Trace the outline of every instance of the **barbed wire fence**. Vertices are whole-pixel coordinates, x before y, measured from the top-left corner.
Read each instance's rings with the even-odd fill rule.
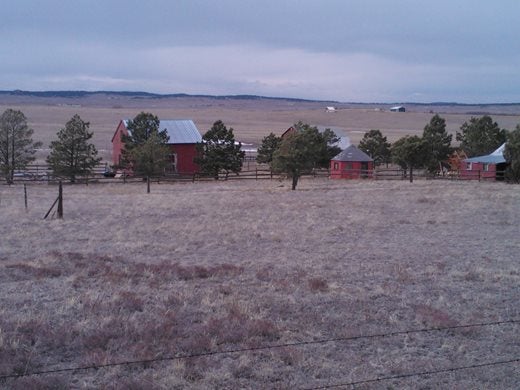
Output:
[[[14,374],[0,375],[0,382],[12,379],[40,375],[68,373],[74,374],[80,371],[104,369],[118,366],[147,365],[159,362],[198,358],[226,354],[246,353],[259,351],[292,347],[302,347],[321,344],[331,343],[346,342],[364,339],[373,339],[393,337],[420,333],[441,332],[472,328],[498,326],[510,324],[516,325],[520,323],[520,319],[507,320],[440,327],[425,328],[352,336],[321,339],[260,346],[220,350],[160,357],[151,359],[129,360],[118,361],[102,364],[96,364],[63,368],[50,369]],[[476,362],[469,364],[451,367],[393,375],[383,376],[348,382],[342,382],[314,387],[305,388],[305,390],[313,390],[352,386],[378,382],[452,372],[471,369],[511,364],[520,362],[520,356],[508,359],[485,362]]]

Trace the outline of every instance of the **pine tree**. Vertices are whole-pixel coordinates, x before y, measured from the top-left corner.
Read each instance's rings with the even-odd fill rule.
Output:
[[[452,152],[451,143],[452,139],[452,135],[447,133],[446,128],[446,123],[445,119],[436,114],[431,119],[429,123],[424,127],[423,134],[423,139],[426,144],[427,156],[425,166],[430,172],[435,172],[439,171],[441,163],[447,160]]]
[[[262,163],[271,165],[272,160],[274,152],[278,149],[282,140],[281,137],[276,136],[272,131],[270,134],[262,139],[262,143],[258,150],[256,159],[257,163]]]
[[[98,152],[93,144],[88,142],[93,137],[93,133],[88,131],[89,127],[89,123],[84,121],[76,114],[66,123],[65,128],[62,128],[57,134],[58,140],[50,142],[50,153],[47,158],[47,162],[56,175],[68,177],[71,182],[75,182],[77,177],[90,174],[93,168],[100,162],[101,158],[96,157]]]
[[[231,173],[237,173],[241,171],[243,161],[245,154],[241,149],[241,143],[236,144],[233,132],[233,128],[228,129],[222,121],[218,119],[202,138],[202,143],[197,146],[198,155],[195,161],[200,167],[202,173],[209,174],[217,181],[221,172],[225,173],[226,177]]]
[[[273,155],[272,168],[275,172],[286,173],[292,180],[292,190],[295,190],[301,175],[310,172],[314,168],[322,166],[326,161],[327,167],[330,162],[330,159],[338,153],[338,149],[332,144],[338,140],[332,129],[328,129],[326,134],[320,133],[316,127],[300,122],[294,125],[296,131],[284,137],[280,145]]]
[[[386,137],[382,135],[381,131],[377,129],[372,129],[364,134],[362,139],[359,144],[359,149],[367,154],[373,159],[375,164],[378,165],[389,162],[390,158],[390,143],[388,142]]]
[[[35,159],[34,154],[37,148],[42,146],[42,142],[34,142],[32,139],[33,131],[28,125],[25,115],[20,110],[6,109],[0,117],[0,170],[9,184],[13,183],[14,171],[20,169],[25,169],[27,165]]]
[[[457,132],[455,140],[460,141],[461,148],[466,152],[469,157],[479,156],[488,154],[494,151],[506,141],[507,135],[507,131],[500,128],[496,122],[494,122],[490,116],[486,115],[479,118],[472,117],[469,122],[464,122],[461,128],[461,132]]]
[[[152,135],[156,134],[155,141],[164,145],[168,144],[169,138],[166,129],[160,130],[160,121],[158,117],[152,113],[140,112],[133,120],[129,120],[127,124],[128,135],[122,135],[122,140],[124,144],[124,148],[122,152],[123,160],[126,165],[130,165],[135,171],[139,170],[134,159],[134,155],[140,152],[134,152],[134,149],[137,149],[143,146]]]
[[[413,169],[423,167],[426,162],[427,154],[425,141],[421,137],[415,136],[406,136],[397,140],[392,146],[391,152],[393,162],[397,164],[405,170],[409,169],[409,176],[410,182],[413,182]]]
[[[504,157],[508,166],[506,171],[506,175],[507,179],[511,181],[516,183],[520,183],[520,124],[518,124],[515,129],[508,134],[507,142],[505,146],[504,153]]]

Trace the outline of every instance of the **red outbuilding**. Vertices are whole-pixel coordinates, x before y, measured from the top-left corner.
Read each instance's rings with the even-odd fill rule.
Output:
[[[192,174],[199,171],[199,167],[194,161],[197,154],[196,149],[196,145],[202,142],[202,136],[192,120],[161,120],[159,127],[161,131],[166,129],[169,139],[168,145],[171,150],[171,163],[167,169],[167,173],[186,174]],[[122,135],[128,135],[128,120],[121,120],[112,138],[113,153],[112,154],[114,166],[120,166],[122,162],[122,152],[124,145],[121,139]]]
[[[505,171],[507,164],[503,154],[506,145],[505,143],[489,155],[480,156],[464,159],[461,164],[460,175],[460,179],[471,179],[475,180],[488,179],[503,180]]]
[[[374,162],[371,157],[357,148],[353,145],[352,144],[332,159],[330,163],[330,179],[348,179],[371,178],[373,177]]]

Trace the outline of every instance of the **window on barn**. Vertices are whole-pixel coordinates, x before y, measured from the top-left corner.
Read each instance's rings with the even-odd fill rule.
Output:
[[[467,162],[466,165],[466,170],[472,170],[472,164],[471,162]]]
[[[487,171],[485,172],[489,171],[489,163],[484,163],[483,166],[483,171]]]
[[[339,168],[339,164],[336,162],[334,162],[333,167],[334,170],[338,170]]]

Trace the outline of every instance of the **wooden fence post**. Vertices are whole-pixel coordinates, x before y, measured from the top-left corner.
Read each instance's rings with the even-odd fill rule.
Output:
[[[24,184],[24,196],[25,210],[27,213],[28,209],[28,203],[27,190],[25,182]]]
[[[58,219],[62,219],[63,217],[63,197],[62,182],[60,179],[59,184],[58,205],[57,213],[57,217]]]

